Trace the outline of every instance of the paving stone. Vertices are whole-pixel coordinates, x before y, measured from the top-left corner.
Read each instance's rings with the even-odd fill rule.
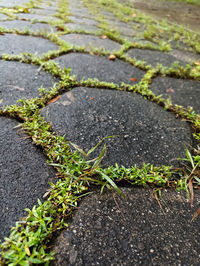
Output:
[[[67,17],[72,20],[72,22],[79,24],[83,24],[81,23],[94,26],[98,25],[98,22],[94,20],[88,18],[82,17],[72,16]]]
[[[0,7],[13,7],[19,5],[21,6],[27,3],[29,1],[25,0],[8,0],[10,1],[6,0],[1,0],[0,3]]]
[[[170,162],[172,159],[185,156],[185,144],[194,146],[191,137],[191,130],[188,124],[177,119],[172,113],[164,111],[162,108],[153,103],[143,99],[141,96],[133,93],[87,88],[76,88],[70,92],[66,93],[56,102],[47,106],[42,112],[48,121],[52,122],[54,131],[58,132],[62,135],[66,134],[67,139],[80,146],[87,151],[98,143],[103,137],[110,136],[116,136],[107,141],[107,152],[103,162],[107,165],[113,164],[116,162],[120,165],[124,165],[129,167],[135,164],[142,165],[143,162],[157,165],[168,164],[178,165],[177,161]],[[93,156],[99,155],[99,149]]]
[[[38,66],[35,66],[23,63],[7,61],[0,60],[0,108],[4,107],[7,105],[16,104],[16,101],[23,98],[27,99],[28,98],[32,98],[40,96],[38,90],[41,86],[45,88],[50,89],[57,80],[52,76],[42,70],[38,71]]]
[[[35,8],[31,9],[31,12],[35,14],[47,16],[52,16],[58,11],[54,8],[51,8],[47,7],[45,8]],[[38,6],[40,7],[40,5]]]
[[[157,202],[152,196],[152,191],[135,188],[123,188],[126,198],[121,198],[114,193],[105,192],[101,196],[98,192],[91,194],[83,200],[73,217],[68,229],[63,231],[52,245],[53,249],[56,253],[55,258],[51,265],[135,265],[198,265],[200,260],[199,245],[200,231],[198,218],[191,223],[191,219],[196,208],[191,209],[187,199],[187,195],[170,190],[166,191],[162,193],[162,210]],[[196,192],[196,202],[200,202],[200,193]]]
[[[63,35],[61,38],[65,41],[66,41],[74,45],[81,46],[86,46],[86,50],[90,50],[90,46],[94,47],[95,48],[104,48],[111,51],[116,50],[120,50],[121,46],[121,45],[109,39],[103,39],[97,36],[88,35],[84,34],[66,34],[68,35]]]
[[[42,9],[54,10],[57,11],[58,7],[57,2],[51,2],[51,3],[47,1],[48,2],[44,3],[46,2],[40,3],[39,7]]]
[[[8,18],[9,17],[5,15],[0,13],[0,20],[3,20]]]
[[[24,30],[28,28],[29,29],[33,31],[38,31],[43,32],[41,31],[48,32],[52,32],[56,31],[55,27],[51,27],[50,25],[43,23],[32,23],[29,21],[13,20],[15,21],[0,21],[0,27],[3,27],[9,29],[13,29]]]
[[[182,65],[183,63],[183,62],[170,54],[161,52],[159,51],[142,49],[138,49],[134,48],[136,49],[130,49],[127,54],[132,58],[136,58],[138,60],[143,60],[147,62],[147,64],[151,64],[154,68],[157,64],[161,64],[168,67],[172,65],[175,61],[179,61]]]
[[[152,91],[158,95],[162,94],[162,97],[166,99],[170,97],[174,105],[175,104],[181,105],[186,107],[191,106],[193,107],[195,111],[199,113],[200,111],[200,82],[190,80],[178,79],[167,77],[159,77],[154,79],[151,85],[151,87]]]
[[[49,187],[48,182],[55,180],[55,172],[53,168],[47,165],[45,156],[32,144],[30,139],[24,139],[25,135],[21,133],[18,133],[18,129],[13,128],[19,124],[15,121],[4,117],[0,117],[0,194],[1,199],[0,204],[1,213],[0,224],[0,240],[9,235],[10,230],[20,218],[27,214],[24,210],[26,208],[32,208],[34,204],[37,204],[37,200],[39,197],[42,201],[42,197]]]
[[[170,53],[175,57],[178,59],[176,60],[181,60],[187,62],[187,63],[191,63],[195,61],[200,61],[200,56],[199,54],[195,54],[191,52],[187,51],[182,51],[177,49],[173,49]]]
[[[87,17],[92,19],[93,17],[90,13],[88,9],[83,5],[82,1],[78,0],[74,0],[69,2],[69,12],[74,16],[78,16]]]
[[[102,81],[113,82],[119,84],[123,82],[132,84],[134,83],[129,78],[135,78],[138,80],[134,84],[139,82],[145,73],[145,72],[139,69],[134,67],[128,63],[122,62],[124,61],[118,60],[112,61],[105,57],[79,53],[69,53],[69,54],[61,56],[54,60],[62,67],[71,68],[71,73],[77,75],[78,81],[82,78],[96,78]]]
[[[55,19],[55,17],[42,15],[38,14],[30,13],[17,13],[16,16],[17,14],[18,18],[23,19],[33,20],[32,19],[40,21],[48,21],[52,19]]]
[[[65,25],[68,29],[73,30],[84,30],[90,32],[94,32],[99,31],[99,27],[98,29],[96,26],[84,24],[70,23],[66,23]]]
[[[109,28],[111,29],[113,28],[117,30],[118,32],[119,30],[120,35],[122,35],[128,37],[136,35],[139,31],[138,30],[134,30],[133,26],[130,25],[132,24],[128,24],[124,22],[122,22],[115,20],[116,21],[109,20]]]
[[[58,46],[45,39],[39,37],[25,36],[13,34],[7,34],[3,35],[0,35],[0,44],[1,42],[0,51],[0,55],[5,54],[3,53],[12,54],[18,54],[26,52],[27,53],[40,54],[48,52],[50,50],[55,50],[59,47]]]

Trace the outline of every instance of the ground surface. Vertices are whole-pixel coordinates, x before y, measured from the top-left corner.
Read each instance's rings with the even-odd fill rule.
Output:
[[[48,183],[57,181],[56,172],[57,168],[47,164],[47,150],[41,145],[34,145],[38,139],[26,135],[18,125],[28,120],[28,108],[34,111],[34,106],[25,101],[26,115],[19,113],[13,119],[15,106],[20,106],[19,99],[43,98],[38,89],[42,87],[46,89],[46,95],[50,95],[55,82],[66,82],[57,93],[51,95],[40,108],[41,116],[52,125],[51,131],[78,145],[86,151],[93,147],[105,136],[114,136],[107,140],[107,151],[102,163],[104,167],[117,163],[121,166],[130,167],[136,164],[141,168],[143,163],[149,163],[155,166],[169,165],[181,167],[180,161],[175,159],[185,157],[185,146],[198,150],[198,144],[193,135],[196,129],[185,119],[181,119],[181,114],[167,111],[162,105],[167,98],[170,104],[193,108],[196,113],[200,113],[200,82],[196,66],[200,65],[198,46],[199,38],[198,34],[189,42],[181,31],[173,38],[166,35],[164,31],[166,27],[156,29],[149,28],[148,22],[138,21],[138,10],[148,9],[148,5],[133,0],[128,3],[137,2],[129,22],[120,17],[104,4],[98,16],[92,8],[92,2],[100,10],[99,3],[104,1],[69,1],[38,1],[34,7],[30,1],[2,1],[0,3],[0,126],[0,194],[1,198],[0,239],[8,238],[11,227],[26,214],[24,208],[31,208],[36,204],[38,198],[44,201],[43,196],[49,187]],[[67,220],[69,227],[52,235],[49,250],[55,251],[55,259],[51,265],[200,265],[200,245],[199,218],[191,222],[192,217],[200,202],[199,189],[195,193],[194,208],[191,210],[188,194],[178,193],[173,189],[166,190],[161,201],[162,208],[153,197],[152,190],[132,187],[127,185],[121,188],[127,198],[120,198],[116,193],[105,190],[102,196],[97,189],[92,187],[92,194],[84,198],[71,218]],[[191,22],[191,15],[185,23],[195,31],[195,24],[198,19],[193,11],[194,6],[183,5],[183,11],[190,7],[195,21]],[[72,77],[62,76],[66,68],[70,68]],[[181,64],[173,70],[172,64],[177,61]],[[161,93],[163,98],[162,104],[156,99]],[[191,64],[191,70],[183,71],[187,64]],[[94,158],[101,152],[97,148]],[[161,7],[169,8],[169,3]],[[26,248],[26,256],[30,255]],[[171,48],[166,50],[168,44]]]

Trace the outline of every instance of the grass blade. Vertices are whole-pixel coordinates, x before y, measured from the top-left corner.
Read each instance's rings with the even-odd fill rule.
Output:
[[[98,142],[97,145],[96,145],[89,150],[87,154],[87,156],[93,152],[94,152],[94,151],[104,140],[109,138],[113,138],[115,136],[108,136],[106,137],[105,137]]]
[[[111,178],[104,173],[100,171],[95,171],[98,173],[113,187],[121,196],[125,197],[125,195],[123,193]]]
[[[192,166],[194,169],[195,165],[191,154],[187,148],[185,148],[186,155]]]
[[[100,154],[96,160],[95,161],[92,167],[93,168],[95,169],[100,163],[103,159],[104,156],[106,152],[106,144],[104,144],[104,146]]]
[[[85,151],[79,146],[78,145],[71,142],[69,142],[73,147],[81,153],[84,157],[85,159],[87,156],[87,155]]]

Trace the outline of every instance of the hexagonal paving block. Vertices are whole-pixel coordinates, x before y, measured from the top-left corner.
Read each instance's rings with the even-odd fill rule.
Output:
[[[161,64],[165,66],[171,66],[174,62],[179,61],[180,64],[184,64],[183,61],[177,59],[177,58],[170,54],[161,52],[159,51],[142,49],[138,49],[134,48],[136,49],[130,49],[127,54],[129,56],[132,58],[136,58],[138,60],[143,60],[147,62],[145,63],[152,65],[154,68],[157,64]]]
[[[58,46],[48,40],[39,37],[25,36],[13,34],[6,34],[4,35],[0,35],[0,44],[1,42],[0,51],[0,55],[7,53],[8,54],[19,54],[24,52],[28,53],[39,54],[45,53],[51,50],[55,50],[58,49]]]
[[[16,101],[22,98],[24,99],[38,97],[39,95],[38,88],[42,87],[50,89],[57,80],[57,79],[52,76],[48,73],[41,71],[43,70],[38,71],[40,67],[18,62],[4,61],[0,60],[0,107],[4,107],[6,105],[16,104]]]
[[[63,35],[61,38],[65,41],[69,42],[71,44],[79,46],[86,46],[86,50],[90,50],[90,45],[94,48],[104,48],[111,51],[116,50],[120,50],[121,46],[121,45],[109,39],[103,39],[97,36],[88,35],[84,34],[66,34],[68,35]]]
[[[181,265],[197,265],[200,259],[199,248],[199,241],[200,235],[198,218],[191,223],[191,219],[196,209],[191,209],[186,194],[180,193],[170,190],[163,192],[161,201],[162,209],[152,195],[152,191],[136,188],[122,188],[123,192],[127,198],[121,198],[114,193],[105,192],[101,196],[98,190],[84,199],[75,213],[68,229],[63,231],[52,245],[52,249],[56,254],[52,265],[67,265],[71,266],[86,265]],[[200,193],[195,192],[196,200],[200,201]]]
[[[154,93],[158,95],[162,95],[162,97],[166,99],[169,98],[171,99],[173,104],[177,104],[186,107],[190,106],[194,108],[195,111],[199,113],[200,111],[200,100],[199,102],[200,94],[200,82],[191,80],[178,79],[167,77],[158,77],[153,80],[153,81],[151,85],[151,88]]]
[[[135,164],[141,165],[145,162],[157,165],[168,164],[178,165],[178,162],[172,159],[185,156],[185,145],[193,145],[191,129],[187,123],[177,119],[173,114],[164,110],[155,104],[144,99],[139,95],[132,93],[99,89],[85,88],[76,88],[69,92],[64,94],[59,100],[43,109],[42,113],[52,124],[55,131],[62,135],[65,134],[67,139],[80,146],[87,151],[98,143],[103,137],[112,136],[114,137],[107,141],[107,152],[102,164],[109,165],[116,162],[120,165],[124,165],[129,167]],[[100,152],[99,148],[92,157],[97,156]]]
[[[71,73],[77,75],[78,81],[82,78],[86,79],[91,78],[96,78],[102,81],[113,82],[121,85],[122,82],[129,83],[133,85],[140,81],[143,76],[145,72],[137,68],[132,66],[132,65],[121,60],[112,61],[105,57],[79,53],[71,53],[59,57],[54,60],[57,63],[62,67],[71,68]],[[135,78],[136,82],[131,81],[131,78]]]

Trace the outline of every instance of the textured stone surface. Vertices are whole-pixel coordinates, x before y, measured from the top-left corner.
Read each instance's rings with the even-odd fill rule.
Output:
[[[0,13],[0,20],[6,19],[9,18],[5,15]]]
[[[80,24],[85,24],[94,26],[99,25],[97,24],[99,23],[94,20],[86,17],[74,16],[70,16],[67,18],[71,19],[72,22]]]
[[[80,146],[87,151],[98,143],[103,137],[110,136],[116,136],[108,141],[106,157],[103,162],[107,165],[113,164],[116,162],[121,165],[130,166],[135,164],[152,163],[156,165],[169,164],[172,159],[178,157],[184,157],[184,145],[192,145],[190,128],[187,124],[176,119],[174,115],[165,111],[160,107],[153,103],[144,100],[141,96],[132,93],[86,88],[77,88],[65,94],[56,102],[47,106],[43,111],[43,115],[45,115],[47,120],[52,122],[54,131],[58,132],[62,135],[66,134],[66,138]]]
[[[19,16],[17,17],[21,19],[26,19],[30,20],[34,19],[35,20],[47,21],[53,18],[55,19],[54,17],[50,16],[43,15],[39,14],[29,13],[19,13],[15,15]]]
[[[25,52],[28,53],[41,54],[49,51],[50,50],[56,50],[58,46],[45,39],[37,37],[27,36],[22,36],[14,34],[6,34],[4,35],[0,35],[0,44],[1,42],[0,51],[0,55],[5,54],[3,53],[13,54],[17,54]]]
[[[55,28],[56,27],[51,27],[50,25],[43,23],[32,23],[29,21],[13,20],[15,21],[4,21],[0,22],[0,27],[5,27],[3,28],[11,29],[26,30],[27,28],[31,30],[32,31],[39,31],[41,33],[42,31],[46,31],[51,32],[56,31]]]
[[[26,208],[32,208],[34,204],[36,204],[39,197],[42,201],[42,197],[49,187],[48,182],[53,181],[55,174],[53,168],[47,165],[45,156],[32,144],[30,139],[24,139],[25,135],[17,131],[19,130],[13,128],[19,124],[15,121],[7,118],[0,117],[0,194],[0,199],[1,197],[0,206],[1,211],[0,224],[0,240],[9,235],[9,232],[12,226],[14,226],[16,221],[17,221],[26,214],[24,210]]]
[[[187,51],[182,51],[178,49],[173,49],[170,53],[175,57],[176,57],[178,61],[180,60],[184,61],[188,63],[191,63],[195,61],[200,61],[200,56],[199,54],[195,54],[191,52]]]
[[[96,26],[84,24],[79,23],[81,24],[73,23],[66,23],[65,25],[68,29],[73,30],[83,30],[91,32],[94,32],[99,30]]]
[[[8,0],[10,1],[6,0],[1,0],[0,3],[0,7],[13,7],[17,5],[20,5],[21,6],[27,3],[29,1],[25,0]]]
[[[7,105],[16,104],[16,101],[22,98],[32,98],[39,96],[38,88],[42,87],[50,89],[57,80],[52,76],[42,70],[38,71],[38,66],[35,66],[23,63],[16,62],[4,61],[0,60],[0,97],[1,101],[0,103],[0,107]]]
[[[200,82],[189,80],[178,79],[166,77],[159,77],[154,79],[151,85],[151,87],[152,91],[158,95],[162,94],[162,97],[166,99],[167,98],[171,98],[173,104],[176,104],[181,105],[186,107],[191,106],[193,107],[195,111],[199,113],[200,111]]]
[[[97,36],[88,35],[84,34],[66,34],[68,35],[63,35],[61,38],[65,41],[66,41],[74,45],[81,46],[86,46],[86,50],[90,50],[90,46],[94,48],[103,48],[111,51],[115,50],[119,50],[121,47],[121,45],[109,39],[103,39]]]
[[[83,199],[78,211],[75,213],[68,229],[63,231],[53,244],[53,249],[56,253],[55,260],[51,265],[162,265],[166,266],[171,265],[198,265],[200,260],[199,245],[200,232],[199,231],[199,220],[194,220],[191,224],[191,219],[196,208],[200,202],[200,193],[196,193],[196,207],[191,210],[186,194],[181,194],[175,191],[162,192],[162,210],[158,203],[152,196],[152,191],[134,188],[123,188],[126,198],[124,199],[115,194],[107,192],[100,196],[98,191]]]
[[[145,72],[139,69],[134,67],[128,63],[118,60],[112,61],[105,57],[86,54],[76,53],[72,53],[58,57],[55,61],[62,67],[71,68],[71,73],[76,75],[79,80],[82,78],[86,79],[91,78],[96,78],[102,81],[112,82],[120,84],[123,82],[128,83],[134,84],[140,81]],[[130,81],[130,78],[136,78],[136,82]]]
[[[82,1],[78,0],[74,0],[69,2],[69,12],[75,16],[79,16],[84,17],[93,18],[93,17],[90,13],[88,9],[83,5]]]
[[[132,58],[136,58],[138,60],[143,60],[147,62],[147,64],[151,64],[154,68],[157,64],[161,64],[165,66],[171,66],[174,62],[179,61],[182,65],[183,63],[183,62],[177,59],[177,58],[170,54],[152,50],[138,49],[134,48],[136,49],[130,49],[127,54]]]

